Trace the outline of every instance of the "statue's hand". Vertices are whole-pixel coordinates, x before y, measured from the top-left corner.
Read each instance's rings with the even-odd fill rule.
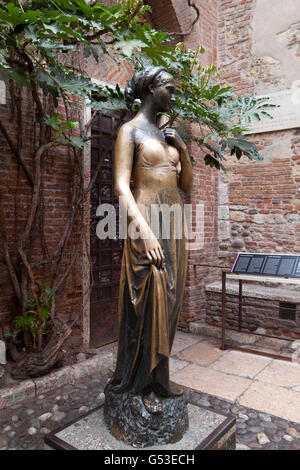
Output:
[[[175,129],[171,128],[167,128],[163,130],[166,141],[169,143],[169,144],[175,146],[179,152],[186,150],[186,145],[179,135]]]
[[[163,251],[159,242],[152,232],[151,233],[145,234],[142,237],[145,249],[145,252],[150,262],[156,266],[156,267],[161,268],[163,263],[164,263],[165,259]]]

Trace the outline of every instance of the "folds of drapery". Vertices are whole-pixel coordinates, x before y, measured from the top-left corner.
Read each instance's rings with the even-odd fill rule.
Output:
[[[116,370],[110,384],[113,391],[139,393],[148,388],[158,389],[165,395],[171,395],[169,383],[169,358],[181,309],[186,278],[187,260],[187,253],[185,247],[185,232],[182,228],[182,237],[177,237],[175,232],[178,221],[174,215],[166,212],[171,204],[179,204],[182,209],[181,199],[177,188],[170,190],[162,190],[155,194],[152,199],[145,201],[148,208],[154,203],[161,209],[160,224],[167,220],[170,221],[169,237],[164,238],[161,225],[159,229],[159,238],[165,257],[165,262],[160,269],[148,261],[141,238],[133,239],[129,237],[124,241],[124,248],[121,271],[119,294],[119,340]],[[150,211],[147,211],[147,220],[150,224]],[[184,225],[183,212],[180,224]]]

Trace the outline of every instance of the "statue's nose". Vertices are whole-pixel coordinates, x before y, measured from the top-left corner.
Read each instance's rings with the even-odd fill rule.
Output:
[[[175,103],[175,95],[172,95],[171,98],[171,102],[174,103]]]

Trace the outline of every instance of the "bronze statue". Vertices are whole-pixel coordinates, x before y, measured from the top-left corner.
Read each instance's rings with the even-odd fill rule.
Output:
[[[143,214],[139,208],[140,204],[149,209],[154,203],[164,207],[176,204],[182,208],[182,224],[184,223],[182,202],[178,188],[184,191],[190,191],[193,183],[193,172],[186,145],[175,130],[171,128],[160,130],[157,125],[158,115],[167,111],[175,98],[175,80],[164,67],[149,67],[134,76],[127,85],[126,94],[127,104],[130,108],[137,97],[141,100],[141,108],[134,118],[122,126],[118,135],[115,148],[114,167],[115,194],[123,199],[128,215],[128,226],[134,227],[139,236],[133,238],[129,236],[125,239],[120,281],[119,300],[119,340],[116,370],[105,391],[107,400],[109,394],[114,395],[140,396],[146,411],[154,416],[162,413],[164,399],[183,395],[184,389],[180,386],[169,381],[169,359],[183,298],[187,266],[186,240],[184,230],[180,239],[175,237],[174,217],[171,217],[170,238],[164,238],[161,229],[159,235],[153,233],[149,217],[149,211]],[[134,181],[134,196],[130,189],[131,176]],[[165,216],[162,209],[162,220]],[[118,437],[118,432],[113,433]]]

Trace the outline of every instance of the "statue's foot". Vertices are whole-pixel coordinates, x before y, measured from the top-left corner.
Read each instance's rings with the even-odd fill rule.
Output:
[[[170,389],[173,396],[179,396],[183,395],[184,391],[184,388],[180,385],[174,382],[170,382]]]
[[[143,403],[147,411],[152,414],[158,414],[162,413],[162,402],[154,392],[150,392],[149,394],[143,396]]]

